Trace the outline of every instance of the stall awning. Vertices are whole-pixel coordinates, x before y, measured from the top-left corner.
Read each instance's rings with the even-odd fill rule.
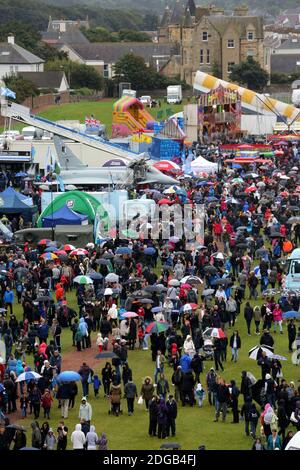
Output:
[[[4,155],[0,154],[0,162],[14,163],[23,162],[31,162],[31,156],[29,155],[24,156],[16,155]]]

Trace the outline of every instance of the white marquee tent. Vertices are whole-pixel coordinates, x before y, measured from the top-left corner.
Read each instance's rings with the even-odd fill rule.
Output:
[[[204,157],[200,156],[198,158],[191,162],[191,168],[194,175],[198,175],[201,173],[213,173],[217,172],[218,168],[218,164],[216,163],[211,162],[207,160]]]

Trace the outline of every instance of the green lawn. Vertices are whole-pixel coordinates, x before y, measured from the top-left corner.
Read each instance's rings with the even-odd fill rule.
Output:
[[[205,444],[207,449],[222,450],[230,450],[249,449],[252,444],[252,439],[244,435],[244,423],[234,425],[230,424],[232,417],[230,412],[225,423],[219,422],[214,424],[213,420],[215,415],[213,407],[205,400],[203,409],[186,407],[182,408],[180,404],[177,421],[177,433],[176,440],[182,445],[183,449],[196,449],[201,444]],[[107,432],[110,450],[134,450],[138,449],[153,450],[159,449],[162,441],[155,438],[150,438],[147,433],[148,425],[148,415],[144,407],[136,404],[134,416],[129,417],[127,413],[126,400],[122,400],[122,407],[124,414],[118,418],[108,415],[109,404],[104,398],[102,388],[99,399],[95,399],[91,392],[89,400],[93,408],[93,422],[98,433]],[[260,379],[260,369],[253,360],[248,359],[248,350],[259,342],[259,337],[254,334],[250,337],[246,335],[246,328],[242,313],[238,318],[236,326],[240,333],[242,340],[242,346],[237,364],[230,362],[231,355],[228,347],[228,361],[224,364],[225,370],[222,376],[227,382],[234,378],[240,386],[241,371],[244,369],[253,373],[256,377]],[[142,378],[148,375],[154,376],[154,364],[151,360],[151,351],[129,351],[129,364],[133,371],[134,380],[140,390]],[[288,380],[293,380],[296,384],[299,378],[297,366],[292,365],[288,351],[288,344],[286,326],[284,324],[284,335],[274,334],[275,344],[275,352],[289,358],[283,364],[284,377]],[[72,431],[77,421],[81,394],[81,385],[79,385],[79,393],[75,407],[70,413],[67,424]],[[71,341],[71,332],[66,328],[62,336],[63,353],[72,350]],[[56,400],[51,413],[50,425],[55,428],[60,418]],[[210,367],[214,365],[210,360],[205,363],[205,374],[202,374],[202,383],[205,383],[205,375]],[[70,306],[76,307],[74,293],[67,296]],[[32,419],[31,417],[22,422],[28,429]],[[103,366],[102,360],[95,372],[100,374]],[[166,373],[170,383],[171,370],[167,365]],[[22,312],[18,305],[17,309],[18,317]],[[232,329],[228,329],[227,333],[230,337]],[[80,354],[74,350],[74,355]],[[40,417],[40,423],[45,421]],[[253,306],[257,302],[251,302]],[[95,333],[92,340],[95,341]],[[240,397],[240,403],[244,400]],[[175,439],[170,437],[170,441]]]

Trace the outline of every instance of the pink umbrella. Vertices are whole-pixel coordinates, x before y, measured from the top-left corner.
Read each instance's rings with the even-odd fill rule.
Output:
[[[122,315],[123,318],[134,318],[138,317],[138,314],[134,312],[129,311],[127,312],[126,312],[123,314]]]

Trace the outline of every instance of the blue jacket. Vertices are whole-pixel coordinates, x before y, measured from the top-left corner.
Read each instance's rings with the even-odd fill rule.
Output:
[[[182,369],[182,372],[185,373],[189,370],[191,369],[190,363],[191,365],[191,357],[185,354],[181,357],[180,361],[180,365]]]
[[[79,325],[78,327],[82,334],[82,336],[87,336],[88,334],[88,328],[86,323],[83,317],[82,318],[81,317],[79,321]]]
[[[14,293],[11,289],[10,291],[5,291],[4,296],[4,302],[7,303],[13,303],[14,301]]]
[[[273,441],[272,436],[271,434],[268,438],[267,443],[267,450],[275,450],[275,448],[281,449],[281,440],[279,436],[277,436],[275,441],[275,445],[273,445]]]
[[[49,326],[46,324],[41,325],[38,329],[38,337],[41,339],[47,339],[49,330]]]

